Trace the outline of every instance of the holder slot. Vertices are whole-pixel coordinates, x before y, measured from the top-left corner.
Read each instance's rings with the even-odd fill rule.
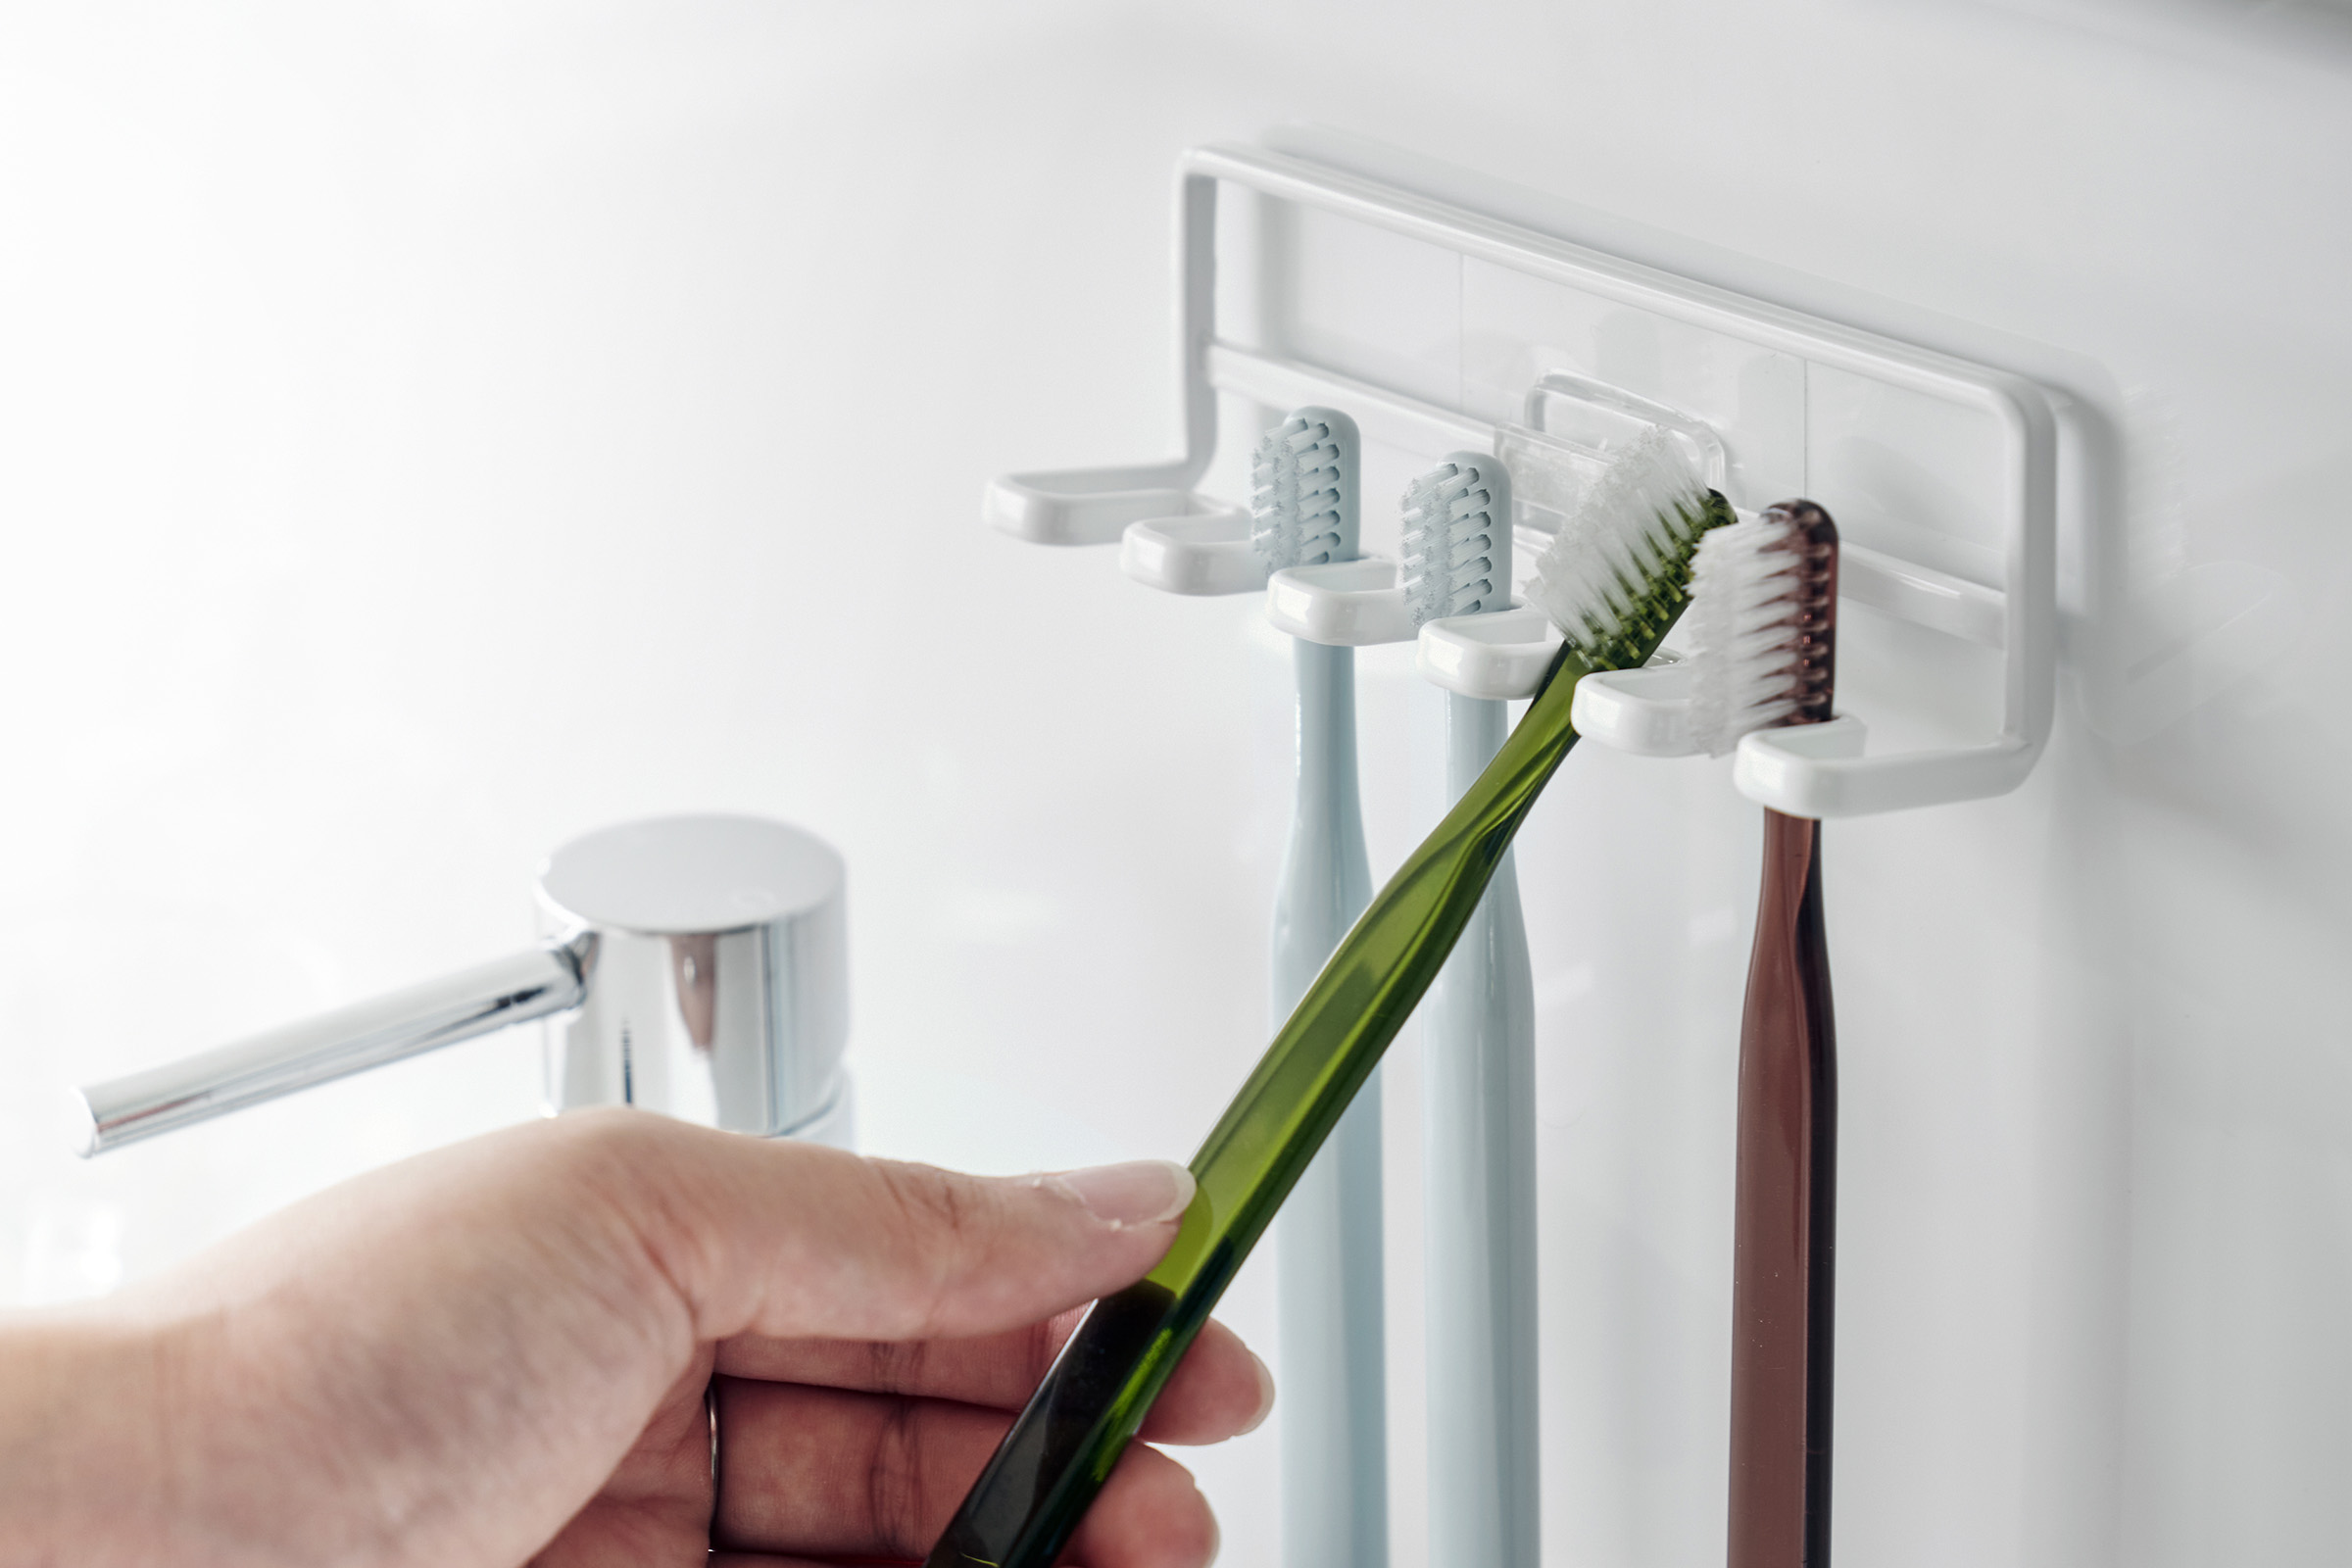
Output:
[[[1273,573],[1268,583],[1267,619],[1279,630],[1319,644],[1354,647],[1406,642],[1414,639],[1416,629],[1397,583],[1397,564],[1385,558],[1369,557],[1348,562],[1289,568]]]
[[[1187,514],[1159,516],[1127,524],[1121,532],[1121,568],[1132,580],[1178,595],[1210,596],[1258,591],[1268,584],[1267,566],[1250,544],[1250,518],[1241,509],[1206,503],[1204,498],[1188,494],[1183,498],[1197,509]]]

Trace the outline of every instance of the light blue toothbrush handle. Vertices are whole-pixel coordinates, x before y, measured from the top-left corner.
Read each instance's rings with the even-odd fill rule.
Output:
[[[1284,1562],[1287,1568],[1386,1568],[1387,1525],[1380,1092],[1375,1073],[1300,1179],[1276,1222],[1279,1305]],[[1276,902],[1271,964],[1273,1016],[1278,1023],[1288,1015],[1369,901],[1371,888],[1357,785],[1352,649],[1297,641],[1298,790],[1287,858]]]
[[[1426,1235],[1431,1563],[1532,1568],[1539,1553],[1538,1437],[1534,1183],[1534,1007],[1531,966],[1513,858],[1507,855],[1421,1007],[1425,1084]],[[1448,792],[1456,800],[1476,780],[1505,739],[1508,705],[1447,694]]]
[[[1283,1560],[1285,1568],[1348,1568],[1387,1564],[1385,1366],[1379,1082],[1372,1079],[1295,1187],[1277,1222]]]

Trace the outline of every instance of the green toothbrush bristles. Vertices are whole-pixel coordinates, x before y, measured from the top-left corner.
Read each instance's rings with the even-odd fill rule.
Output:
[[[1703,534],[1736,519],[1723,496],[1705,487],[1670,436],[1653,428],[1617,457],[1539,557],[1526,595],[1559,627],[1567,643],[1589,668],[1630,668],[1645,662],[1688,603],[1691,561]]]

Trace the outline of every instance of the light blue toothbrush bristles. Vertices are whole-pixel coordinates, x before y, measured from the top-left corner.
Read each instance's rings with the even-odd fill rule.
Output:
[[[1457,451],[1411,483],[1402,498],[1399,586],[1416,626],[1440,617],[1492,612],[1508,606],[1510,590],[1511,505],[1508,472],[1494,457]]]
[[[1359,541],[1356,466],[1357,433],[1351,418],[1331,409],[1311,407],[1297,411],[1261,439],[1252,458],[1251,545],[1273,569],[1355,559]]]
[[[1623,667],[1633,648],[1662,632],[1685,602],[1689,556],[1700,534],[1732,519],[1727,505],[1704,485],[1679,446],[1661,430],[1645,431],[1615,458],[1538,558],[1525,593],[1592,667]]]
[[[1713,531],[1701,542],[1693,564],[1690,623],[1696,649],[1690,661],[1692,685],[1690,722],[1694,738],[1713,756],[1734,750],[1742,735],[1780,723],[1802,705],[1803,662],[1798,640],[1805,560],[1792,546],[1797,527],[1787,514],[1776,512]]]

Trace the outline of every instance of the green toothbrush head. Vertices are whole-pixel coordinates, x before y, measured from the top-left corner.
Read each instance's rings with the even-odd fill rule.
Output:
[[[1563,632],[1569,650],[1590,669],[1638,667],[1648,660],[1690,601],[1690,564],[1702,535],[1736,520],[1728,501],[1704,485],[1673,437],[1652,428],[1617,456],[1536,561],[1525,594]]]

